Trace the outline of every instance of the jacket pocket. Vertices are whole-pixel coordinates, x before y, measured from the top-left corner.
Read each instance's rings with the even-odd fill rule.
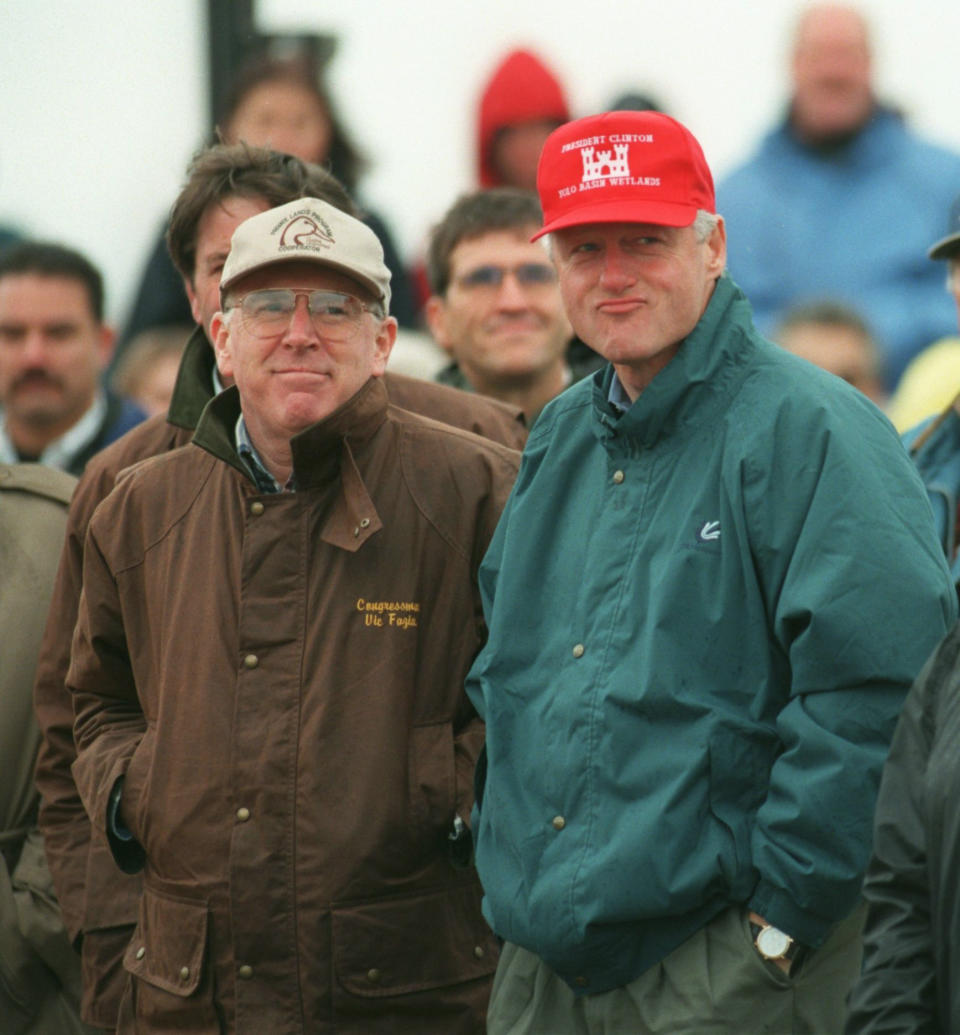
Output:
[[[130,976],[128,1008],[136,1021],[161,1030],[220,1033],[220,1028],[213,1002],[212,976],[207,962],[208,908],[205,902],[183,899],[152,889],[145,889],[141,899],[139,921],[124,955],[123,966]],[[136,1031],[120,1025],[118,1031]]]
[[[757,880],[752,864],[751,837],[757,810],[766,797],[769,784],[769,775],[775,752],[775,742],[753,730],[719,728],[711,734],[709,746],[710,774],[710,811],[727,837],[727,847],[719,853],[721,867],[731,901],[745,901]]]
[[[500,947],[480,912],[481,890],[476,879],[468,883],[403,897],[334,909],[332,920],[334,967],[336,977],[335,1006],[349,1013],[351,999],[370,1001],[421,992],[432,992],[431,1003],[441,1009],[447,990],[481,979],[491,979],[497,962]],[[486,989],[479,989],[477,996],[482,1008],[486,1001]]]
[[[456,785],[455,756],[452,722],[440,722],[411,728],[410,733],[408,763],[409,806],[412,823],[416,829],[424,831],[441,831],[449,827],[454,818]]]
[[[139,844],[146,848],[145,825],[145,813],[156,738],[155,729],[151,724],[147,729],[131,756],[124,775],[121,799],[121,815],[124,823]]]

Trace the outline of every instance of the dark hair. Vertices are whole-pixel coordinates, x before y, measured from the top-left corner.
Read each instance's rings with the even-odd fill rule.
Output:
[[[475,238],[493,231],[520,230],[532,225],[538,227],[542,224],[542,212],[538,197],[534,192],[508,187],[498,187],[463,195],[457,200],[431,232],[427,256],[427,273],[432,293],[443,296],[449,287],[451,253],[461,241]]]
[[[340,182],[326,170],[291,156],[264,148],[256,148],[243,144],[219,144],[197,152],[188,167],[186,182],[171,210],[166,239],[173,263],[183,277],[192,282],[195,271],[198,226],[209,206],[221,203],[230,197],[261,198],[273,208],[305,196],[318,198],[353,216],[358,213],[350,197]]]
[[[8,275],[31,274],[50,277],[62,277],[80,282],[85,289],[91,313],[97,322],[102,322],[104,309],[104,292],[102,275],[96,267],[84,256],[78,252],[56,243],[36,241],[22,241],[0,252],[0,279]]]
[[[359,180],[366,170],[366,160],[351,139],[336,111],[329,93],[319,72],[316,62],[307,55],[276,57],[262,54],[254,57],[243,65],[226,96],[218,120],[219,132],[226,137],[229,126],[248,94],[261,85],[277,82],[290,83],[304,88],[314,94],[330,121],[331,139],[327,155],[323,156],[324,163],[351,193],[355,191]]]

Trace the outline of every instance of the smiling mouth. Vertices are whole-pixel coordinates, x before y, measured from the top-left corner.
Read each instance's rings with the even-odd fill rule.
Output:
[[[597,308],[601,313],[615,314],[632,312],[646,304],[644,299],[636,297],[608,299],[598,303]]]

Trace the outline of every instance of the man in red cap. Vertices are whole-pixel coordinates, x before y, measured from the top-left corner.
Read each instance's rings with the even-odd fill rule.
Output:
[[[488,1014],[490,1032],[837,1031],[860,958],[859,889],[870,845],[870,822],[878,778],[904,695],[928,654],[956,618],[956,600],[920,484],[890,424],[852,387],[766,342],[754,329],[748,302],[724,272],[726,240],[709,169],[696,138],[675,120],[655,112],[614,112],[569,123],[549,136],[539,163],[538,186],[566,310],[576,334],[611,362],[548,404],[530,435],[516,485],[479,574],[490,637],[468,676],[468,692],[487,726],[473,826],[486,918],[505,942]]]

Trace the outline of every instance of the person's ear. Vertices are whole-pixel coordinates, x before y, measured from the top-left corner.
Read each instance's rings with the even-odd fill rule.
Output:
[[[394,317],[388,316],[381,321],[375,339],[375,348],[371,375],[380,377],[385,371],[391,351],[396,341],[398,329],[398,322]]]
[[[228,319],[222,311],[217,311],[211,321],[211,333],[217,366],[222,379],[234,379],[234,369],[232,351],[232,345]]]
[[[453,345],[448,328],[447,309],[445,301],[441,296],[431,295],[425,304],[424,315],[429,330],[436,343],[449,354],[453,355]]]

